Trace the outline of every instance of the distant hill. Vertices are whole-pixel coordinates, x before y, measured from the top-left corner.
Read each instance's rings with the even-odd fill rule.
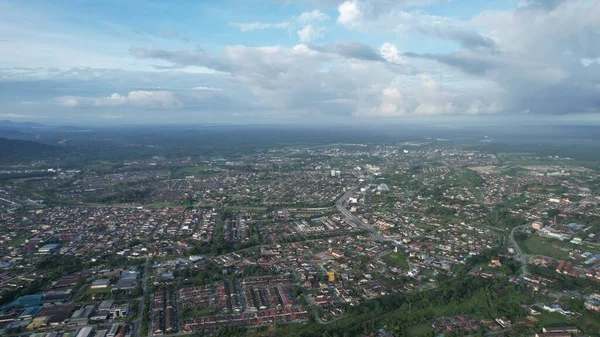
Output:
[[[0,126],[9,127],[18,127],[16,128],[26,127],[24,128],[46,127],[46,125],[40,123],[28,122],[17,122],[9,120],[0,120]]]
[[[23,160],[28,161],[28,160],[43,159],[52,156],[58,155],[62,153],[63,149],[53,146],[31,141],[0,138],[0,162],[11,162]]]
[[[31,136],[31,135],[19,130],[13,129],[4,128],[0,127],[0,138],[20,139],[24,139]]]

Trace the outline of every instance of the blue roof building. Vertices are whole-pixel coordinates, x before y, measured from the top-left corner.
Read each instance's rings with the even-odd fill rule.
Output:
[[[0,311],[3,310],[11,308],[26,307],[24,308],[30,307],[41,306],[43,302],[43,294],[34,294],[32,295],[28,295],[22,296],[18,298],[12,302],[0,308]]]

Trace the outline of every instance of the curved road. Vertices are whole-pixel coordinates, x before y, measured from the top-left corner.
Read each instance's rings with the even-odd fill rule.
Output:
[[[523,226],[518,226],[512,229],[509,237],[511,246],[512,246],[516,253],[515,258],[521,263],[522,273],[522,277],[528,276],[527,275],[527,255],[523,253],[521,249],[518,244],[514,238],[514,233],[518,230],[519,230],[528,226],[529,225],[521,225]]]

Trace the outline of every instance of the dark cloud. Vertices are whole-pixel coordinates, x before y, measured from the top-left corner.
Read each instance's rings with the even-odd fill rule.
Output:
[[[412,58],[418,58],[432,60],[440,62],[450,66],[455,67],[466,73],[476,75],[482,75],[491,70],[498,68],[499,65],[497,60],[492,59],[489,55],[481,54],[476,54],[465,52],[459,52],[444,54],[421,53],[407,52],[402,55]]]
[[[228,71],[229,67],[217,59],[213,57],[204,50],[200,49],[187,50],[169,51],[161,49],[137,47],[131,47],[129,51],[133,56],[144,59],[152,59],[168,61],[178,66],[201,66],[220,71]]]
[[[520,10],[552,10],[564,3],[570,0],[520,0],[520,6],[521,6]]]
[[[455,41],[462,47],[466,49],[484,48],[489,49],[493,49],[497,46],[491,38],[483,36],[474,31],[451,26],[437,25],[427,25],[425,26],[416,27],[416,30],[425,34],[443,39],[447,39]]]
[[[356,42],[348,42],[346,43],[337,44],[329,45],[307,45],[311,49],[322,53],[335,54],[347,58],[363,60],[370,61],[385,61],[379,53],[371,47],[367,45]]]

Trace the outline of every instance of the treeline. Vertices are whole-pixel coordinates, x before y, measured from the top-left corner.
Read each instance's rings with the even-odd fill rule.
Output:
[[[93,200],[96,202],[109,204],[120,203],[140,203],[152,192],[148,189],[138,189],[126,188],[121,190],[117,193],[106,196],[99,198]]]
[[[40,171],[35,171],[37,172],[18,173],[4,174],[0,174],[0,181],[5,181],[9,180],[22,179],[32,178],[43,177],[47,177],[51,176],[55,174],[54,172]]]
[[[526,219],[522,217],[513,215],[513,214],[506,210],[498,210],[496,211],[491,211],[486,218],[485,221],[486,224],[494,227],[503,228],[507,227],[511,229],[528,223]]]
[[[528,267],[529,271],[533,273],[547,278],[553,281],[547,285],[551,289],[562,291],[567,290],[579,290],[585,289],[596,290],[600,288],[600,285],[596,282],[584,278],[568,276],[560,273],[556,273],[555,269],[551,268],[547,268],[535,265],[529,265]]]
[[[24,288],[7,292],[0,297],[0,306],[11,302],[21,296],[33,294],[37,293],[43,290],[51,281],[63,276],[71,274],[86,267],[86,264],[82,262],[79,258],[71,256],[55,255],[50,255],[39,261],[35,266],[36,271],[43,276],[32,281]]]
[[[432,318],[450,315],[469,314],[479,318],[500,317],[508,317],[512,319],[517,319],[523,317],[525,313],[521,306],[523,299],[517,286],[510,284],[503,280],[495,279],[486,280],[482,278],[465,277],[458,279],[454,279],[442,284],[436,289],[411,294],[406,296],[400,295],[391,295],[368,301],[358,307],[347,307],[348,315],[344,318],[327,325],[312,324],[298,327],[293,331],[292,335],[309,337],[316,336],[357,336],[371,333],[385,326],[397,336],[408,336],[410,327],[421,324],[428,324]]]

